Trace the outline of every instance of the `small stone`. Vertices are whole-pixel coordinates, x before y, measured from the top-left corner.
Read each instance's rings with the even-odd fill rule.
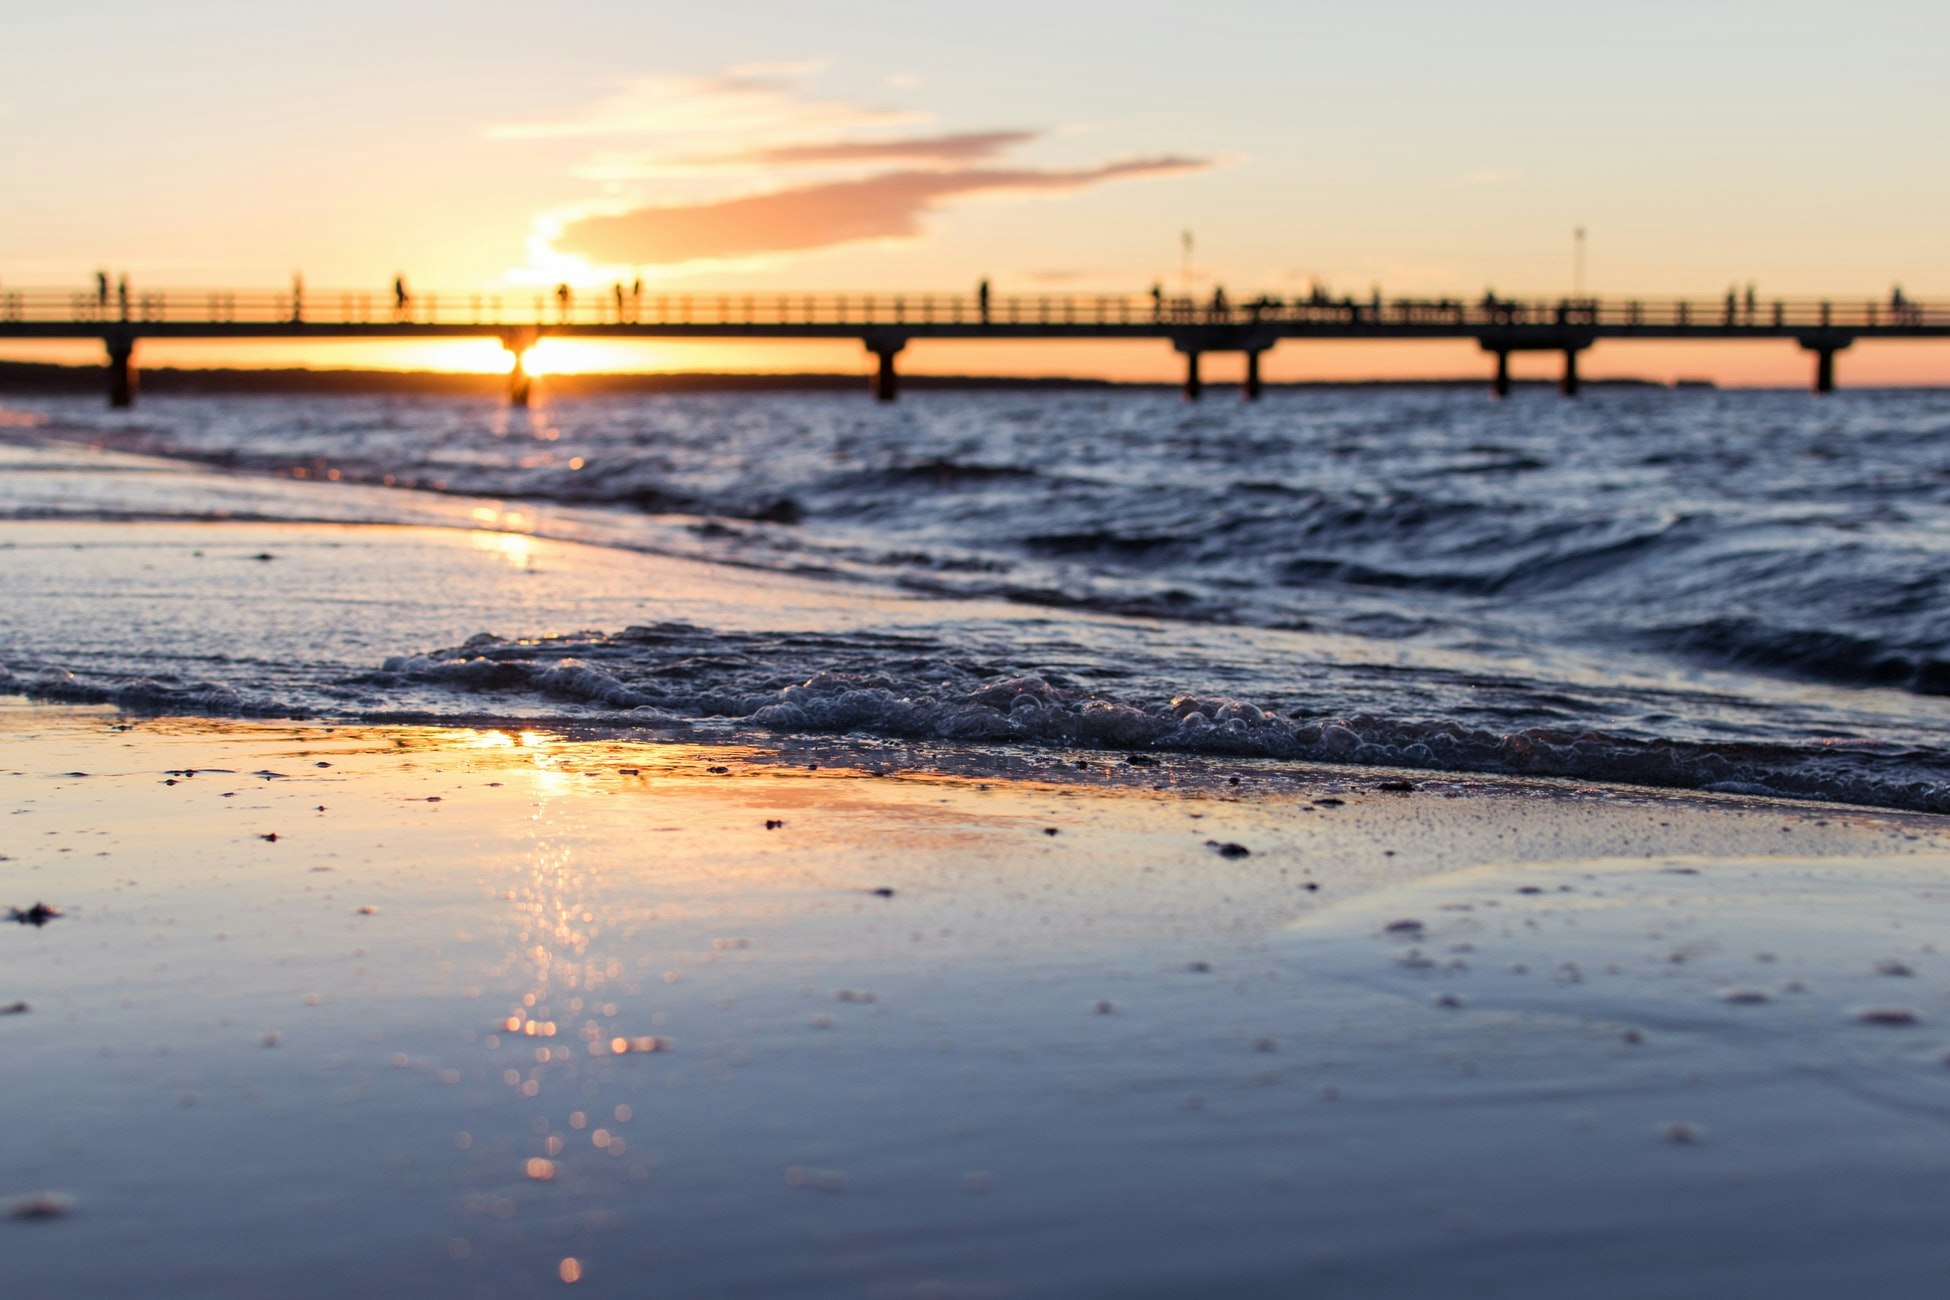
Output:
[[[1898,959],[1885,959],[1876,962],[1874,968],[1876,974],[1888,977],[1909,977],[1914,975],[1914,970],[1906,963]]]
[[[1771,1000],[1770,995],[1764,990],[1756,988],[1730,988],[1719,991],[1719,998],[1724,1002],[1736,1005],[1755,1005],[1767,1003]]]
[[[1216,850],[1221,857],[1232,859],[1242,858],[1251,854],[1251,850],[1241,844],[1234,842],[1226,842],[1217,845]]]
[[[1866,1008],[1859,1011],[1855,1018],[1859,1023],[1889,1027],[1904,1027],[1918,1025],[1921,1019],[1917,1013],[1907,1008],[1885,1006]]]
[[[72,1213],[75,1208],[75,1200],[70,1194],[54,1191],[42,1191],[12,1198],[0,1204],[0,1210],[7,1218],[26,1221],[60,1218]]]
[[[1675,1144],[1686,1145],[1696,1145],[1705,1141],[1706,1130],[1701,1125],[1680,1121],[1674,1121],[1663,1125],[1660,1132],[1665,1141]]]

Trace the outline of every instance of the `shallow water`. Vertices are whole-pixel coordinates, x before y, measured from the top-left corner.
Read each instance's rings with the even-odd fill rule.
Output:
[[[180,628],[146,636],[160,594],[102,585],[80,601],[73,566],[22,534],[0,579],[16,613],[0,624],[0,687],[150,707],[357,719],[503,717],[725,734],[858,733],[997,744],[1236,753],[1805,795],[1932,810],[1950,807],[1950,404],[1940,392],[1779,393],[1598,389],[1576,403],[1532,392],[1498,404],[1473,391],[1277,390],[1256,406],[1140,392],[919,395],[890,409],[847,395],[701,395],[559,400],[527,412],[461,399],[159,398],[121,416],[80,399],[8,399],[0,431],[18,446],[62,440],[165,460],[21,450],[0,479],[0,519],[326,520],[534,534],[637,557],[684,557],[747,587],[743,598],[681,609],[649,584],[588,604],[543,602],[506,574],[457,592],[446,570],[423,570],[382,601],[322,560],[302,586],[274,565],[259,582],[241,562],[172,596]],[[245,629],[229,605],[243,594],[291,612]],[[763,575],[824,590],[816,616]],[[312,593],[338,591],[335,628],[318,628]]]

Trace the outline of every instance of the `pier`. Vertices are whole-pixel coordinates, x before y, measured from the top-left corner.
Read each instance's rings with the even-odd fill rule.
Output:
[[[1201,358],[1214,352],[1243,354],[1245,399],[1261,396],[1261,356],[1286,340],[1469,340],[1493,359],[1491,391],[1508,394],[1512,353],[1545,351],[1562,357],[1561,390],[1568,396],[1579,391],[1579,354],[1604,340],[1677,341],[1775,340],[1792,342],[1813,355],[1813,391],[1833,391],[1836,355],[1863,339],[1950,338],[1950,307],[1874,299],[1797,300],[1428,299],[1194,301],[1153,295],[984,297],[970,294],[637,294],[626,292],[525,295],[422,293],[401,299],[384,292],[265,293],[176,289],[138,294],[8,288],[0,294],[0,339],[99,340],[106,353],[105,389],[112,406],[131,406],[138,387],[137,345],[141,340],[496,339],[510,352],[509,400],[526,405],[532,389],[525,354],[541,338],[744,340],[856,340],[875,358],[871,391],[884,402],[898,394],[897,358],[910,343],[931,340],[1107,340],[1168,342],[1184,358],[1185,397],[1202,396]]]

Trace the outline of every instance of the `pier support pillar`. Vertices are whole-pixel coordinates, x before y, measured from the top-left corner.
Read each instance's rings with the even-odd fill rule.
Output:
[[[108,402],[111,408],[121,409],[133,407],[137,386],[137,368],[134,360],[135,338],[128,335],[111,335],[105,340],[108,352],[106,373]]]
[[[1242,393],[1243,401],[1258,401],[1262,394],[1262,383],[1260,365],[1261,352],[1257,350],[1248,350],[1245,354],[1246,367]]]
[[[526,353],[539,338],[533,330],[518,333],[504,334],[501,338],[502,347],[511,354],[511,365],[508,373],[510,406],[525,407],[530,406],[532,395],[532,377],[526,368]]]
[[[1580,387],[1578,368],[1578,350],[1574,348],[1567,348],[1564,353],[1564,368],[1560,383],[1560,392],[1567,397],[1574,397],[1578,395]]]
[[[1802,334],[1797,340],[1802,348],[1815,354],[1815,369],[1813,379],[1813,390],[1817,395],[1835,391],[1835,354],[1849,347],[1854,341],[1853,336],[1838,330],[1825,330]]]
[[[1185,400],[1194,401],[1201,399],[1203,388],[1200,372],[1200,352],[1187,350],[1185,354],[1186,358],[1186,375],[1183,392]]]
[[[877,401],[887,403],[895,401],[898,396],[898,381],[895,360],[900,348],[875,349],[878,365],[873,384],[873,395]]]
[[[1493,394],[1499,398],[1507,397],[1511,390],[1511,382],[1509,364],[1509,354],[1507,350],[1496,350],[1496,364],[1493,382]]]

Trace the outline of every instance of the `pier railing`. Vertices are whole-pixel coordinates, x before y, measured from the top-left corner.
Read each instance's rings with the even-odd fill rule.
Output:
[[[832,327],[999,326],[1061,327],[1288,326],[1385,330],[1405,326],[1477,330],[1511,326],[1594,327],[1610,333],[1637,329],[1766,332],[1814,329],[1889,330],[1950,328],[1950,306],[1889,299],[1640,299],[1256,298],[1237,301],[1144,295],[997,295],[986,300],[967,293],[573,293],[414,292],[402,300],[387,292],[318,290],[289,293],[168,288],[102,295],[92,290],[0,289],[0,323],[63,325],[423,325],[485,329],[612,326]]]

